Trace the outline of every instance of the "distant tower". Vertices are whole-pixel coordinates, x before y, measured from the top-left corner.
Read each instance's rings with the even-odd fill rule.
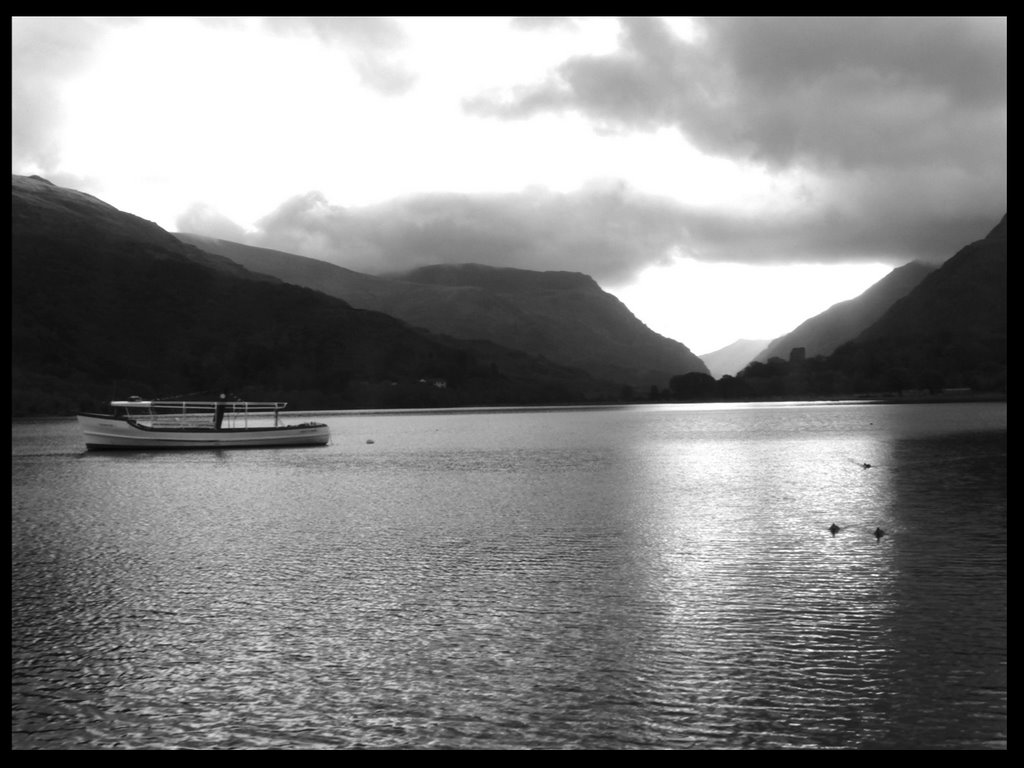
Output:
[[[806,355],[806,351],[805,347],[796,347],[791,350],[789,361],[792,364],[800,364],[805,362]]]

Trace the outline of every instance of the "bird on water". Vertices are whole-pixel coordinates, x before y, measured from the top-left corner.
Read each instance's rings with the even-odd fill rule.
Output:
[[[833,537],[842,529],[839,526],[834,523],[829,527],[829,529]]]

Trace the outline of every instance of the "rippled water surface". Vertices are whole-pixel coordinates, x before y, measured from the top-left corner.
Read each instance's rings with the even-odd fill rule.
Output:
[[[323,414],[334,435],[329,447],[170,453],[86,453],[73,420],[18,420],[12,426],[12,744],[15,749],[227,748],[654,749],[883,748],[1006,749],[1006,404],[932,405],[794,404],[750,406],[661,406],[582,409]]]

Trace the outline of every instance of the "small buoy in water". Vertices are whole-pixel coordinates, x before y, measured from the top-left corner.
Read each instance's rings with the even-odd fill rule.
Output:
[[[835,536],[837,532],[841,530],[839,526],[834,523],[829,527],[829,529],[833,537]]]
[[[876,529],[874,533],[876,540],[880,540],[884,535],[885,533],[880,527],[876,527]]]
[[[367,439],[366,442],[366,444],[374,444],[374,440],[372,439]]]

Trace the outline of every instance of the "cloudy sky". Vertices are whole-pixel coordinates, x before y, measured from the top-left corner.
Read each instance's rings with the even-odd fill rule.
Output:
[[[652,328],[703,354],[742,338],[774,338],[834,303],[857,295],[894,267],[915,259],[938,263],[994,227],[1006,210],[1006,18],[610,18],[339,18],[108,18],[14,17],[12,21],[12,170],[81,190],[172,231],[194,232],[323,259],[361,272],[385,273],[440,261],[587,272]]]

